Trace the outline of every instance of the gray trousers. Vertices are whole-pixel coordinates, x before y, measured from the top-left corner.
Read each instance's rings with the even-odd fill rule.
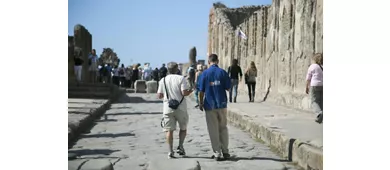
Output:
[[[227,125],[227,109],[226,108],[222,109],[206,110],[206,121],[209,134],[212,147],[214,153],[225,153],[229,153],[228,147],[229,141],[229,137]]]
[[[311,86],[310,91],[311,102],[312,108],[315,114],[322,114],[323,112],[323,86]]]

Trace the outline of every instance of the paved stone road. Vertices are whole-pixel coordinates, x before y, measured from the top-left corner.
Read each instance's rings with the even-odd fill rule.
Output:
[[[162,105],[161,101],[157,99],[155,94],[137,94],[133,93],[125,95],[117,102],[111,105],[111,109],[106,112],[102,119],[97,121],[95,126],[91,130],[89,134],[84,134],[69,151],[80,155],[77,161],[81,161],[87,159],[104,159],[108,160],[113,164],[115,170],[141,170],[145,169],[156,170],[179,170],[190,169],[194,167],[198,161],[202,170],[243,169],[250,170],[254,169],[259,170],[278,170],[295,169],[295,167],[289,164],[277,156],[266,146],[252,139],[250,135],[234,127],[229,126],[230,140],[230,147],[231,154],[236,157],[233,160],[217,162],[209,158],[212,155],[210,142],[205,121],[204,113],[194,108],[194,102],[187,99],[187,105],[189,109],[190,119],[186,141],[184,145],[187,153],[187,158],[167,159],[167,150],[168,146],[165,142],[165,135],[162,131],[160,126]],[[178,133],[175,131],[174,147],[178,145]]]

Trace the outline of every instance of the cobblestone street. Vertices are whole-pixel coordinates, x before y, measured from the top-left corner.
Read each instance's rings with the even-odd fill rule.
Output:
[[[75,160],[69,161],[69,163],[94,159],[105,159],[110,161],[114,166],[114,170],[141,170],[145,169],[156,170],[181,170],[194,168],[198,161],[202,170],[242,169],[249,170],[276,170],[295,169],[295,167],[279,157],[275,154],[266,146],[252,138],[250,135],[235,127],[229,126],[230,153],[233,157],[232,160],[217,162],[210,158],[212,154],[204,113],[199,110],[194,108],[195,103],[191,100],[187,98],[187,103],[190,118],[188,128],[188,134],[184,146],[188,157],[173,159],[168,159],[167,156],[168,147],[160,125],[162,114],[162,105],[161,101],[157,99],[155,94],[142,94],[128,93],[120,98],[117,102],[113,103],[110,108],[100,120],[96,120],[96,123],[89,133],[80,135],[82,136],[68,152],[75,153],[80,156]],[[178,132],[175,130],[174,147],[178,146]]]

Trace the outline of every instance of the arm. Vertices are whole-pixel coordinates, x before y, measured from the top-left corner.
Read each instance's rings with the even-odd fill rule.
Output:
[[[202,106],[203,106],[204,99],[205,87],[206,77],[204,73],[202,73],[201,77],[200,75],[199,84],[199,105]]]
[[[192,93],[192,89],[189,89],[187,83],[186,79],[183,77],[181,87],[182,91],[182,95],[185,96],[187,96],[191,94]]]
[[[228,70],[228,75],[230,75],[231,71],[231,67],[229,65]]]
[[[164,95],[163,88],[163,84],[162,82],[161,84],[162,80],[160,80],[158,88],[157,95],[158,99],[163,99]]]
[[[238,67],[239,69],[240,80],[242,80],[242,76],[243,76],[242,72],[241,67]]]
[[[224,79],[225,89],[226,91],[230,91],[231,85],[231,81],[229,76],[225,71],[225,77],[224,75],[225,79],[224,77],[225,81]]]
[[[306,92],[308,95],[309,91],[309,90],[311,82],[312,75],[313,73],[312,74],[313,71],[311,66],[310,66],[307,73],[306,78]]]
[[[197,80],[198,78],[199,72],[196,72],[195,77],[195,84],[197,84]]]

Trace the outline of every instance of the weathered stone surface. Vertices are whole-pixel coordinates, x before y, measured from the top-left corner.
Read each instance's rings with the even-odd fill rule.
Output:
[[[147,92],[148,93],[157,93],[158,83],[157,81],[152,81],[154,80],[146,82],[147,90],[146,88]]]
[[[82,49],[82,58],[84,61],[82,69],[82,80],[84,81],[89,80],[89,76],[88,67],[89,69],[88,60],[88,55],[92,50],[92,36],[87,29],[83,26],[79,24],[74,27],[74,35],[75,36],[71,37],[68,36],[68,42],[69,46],[73,44],[74,46],[79,48]],[[74,67],[73,56],[69,54],[68,55],[68,79],[74,81],[75,79],[71,76],[74,76],[73,65]],[[72,47],[67,47],[69,48],[68,53],[72,50],[69,49]]]
[[[101,159],[93,159],[86,162],[81,166],[80,170],[114,170],[114,168],[112,164],[109,160]],[[130,170],[130,167],[129,168]]]
[[[191,66],[196,65],[197,61],[196,63],[196,58],[197,54],[196,47],[192,47],[190,50],[189,55],[189,62]]]
[[[135,92],[138,93],[145,93],[146,91],[146,81],[144,80],[136,80],[134,87],[135,88]]]
[[[239,8],[227,8],[222,4],[214,5],[210,11],[209,22],[208,53],[216,53],[220,58],[220,67],[226,69],[231,63],[231,59],[238,59],[239,63],[243,69],[247,68],[250,62],[254,61],[258,69],[258,75],[256,87],[256,99],[263,99],[266,95],[268,100],[280,104],[306,110],[310,108],[310,103],[308,97],[305,93],[305,75],[313,54],[317,52],[322,52],[323,36],[323,17],[322,8],[323,0],[313,1],[305,1],[273,0],[272,4],[267,6],[251,6]],[[240,82],[239,89],[239,95],[247,95],[247,86],[242,82]],[[249,37],[245,40],[237,36],[238,27]]]
[[[265,145],[255,141],[250,135],[235,127],[229,125],[229,147],[232,157],[232,161],[227,161],[217,162],[210,158],[212,154],[211,146],[206,124],[204,112],[194,108],[194,101],[186,100],[190,117],[188,127],[188,133],[184,145],[187,154],[184,158],[176,154],[177,159],[168,159],[167,154],[168,150],[165,135],[160,127],[162,112],[162,104],[156,101],[156,94],[148,94],[130,93],[123,96],[106,111],[107,120],[101,119],[97,123],[91,130],[89,134],[84,134],[70,150],[69,152],[79,153],[78,159],[109,159],[114,166],[114,170],[180,170],[193,168],[197,160],[202,170],[218,170],[235,169],[239,170],[243,169],[248,170],[279,170],[287,169],[292,170],[297,169],[292,165],[288,164],[286,160],[279,157],[274,153]],[[176,149],[178,142],[178,128],[175,132],[174,144]]]

